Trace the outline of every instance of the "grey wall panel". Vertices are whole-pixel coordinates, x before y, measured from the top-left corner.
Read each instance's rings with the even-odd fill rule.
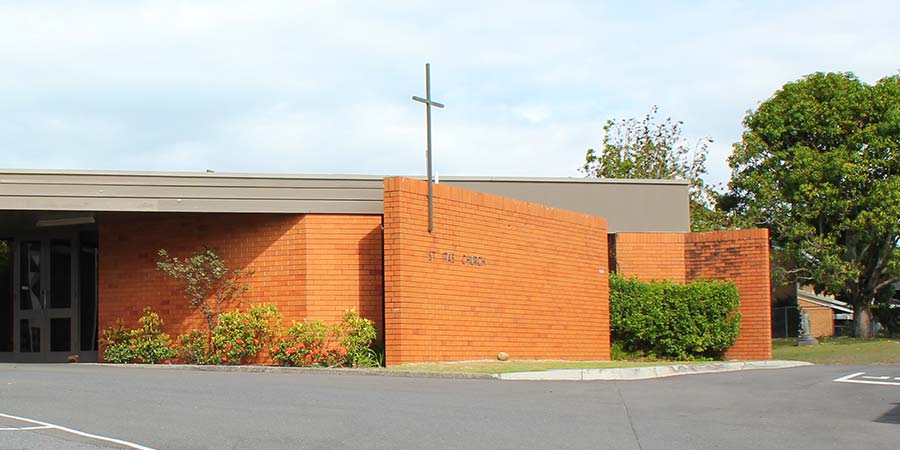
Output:
[[[237,187],[197,186],[188,188],[179,186],[165,186],[93,185],[77,184],[63,185],[28,183],[12,184],[0,183],[0,197],[20,195],[24,193],[28,196],[45,197],[96,197],[119,198],[164,198],[253,199],[276,199],[293,200],[297,199],[316,200],[366,200],[381,201],[383,197],[383,187],[373,188],[276,187]]]
[[[182,200],[162,199],[158,201],[158,211],[177,212],[207,212],[211,211],[224,212],[249,213],[310,213],[333,214],[383,214],[383,201],[353,200],[295,200],[291,201],[279,200],[237,199],[222,200],[210,199],[186,199]]]
[[[343,175],[327,176],[192,173],[0,170],[0,210],[97,211],[227,212],[381,214],[383,210],[383,177]]]
[[[140,212],[224,212],[247,213],[289,213],[358,214],[383,214],[383,201],[355,200],[280,200],[258,199],[161,199],[115,198],[47,197],[26,197],[6,196],[0,198],[0,210],[39,211],[84,211],[97,212],[101,211]]]
[[[383,214],[383,177],[351,175],[285,175],[100,171],[28,170],[0,169],[0,210],[37,211],[80,211],[302,213]],[[689,230],[688,187],[685,182],[644,180],[596,180],[563,178],[443,177],[440,181],[445,184],[533,202],[603,217],[609,221],[610,231],[684,232]]]
[[[677,182],[629,180],[502,179],[478,180],[474,178],[442,177],[440,183],[486,193],[538,203],[606,218],[611,232],[686,232],[690,230],[688,187],[687,183]]]
[[[0,169],[0,184],[7,183],[82,184],[88,185],[167,186],[203,186],[274,187],[316,187],[337,188],[360,187],[381,189],[383,177],[364,175],[316,175],[242,174],[173,172],[169,173],[116,171],[104,172],[100,171],[22,170]]]

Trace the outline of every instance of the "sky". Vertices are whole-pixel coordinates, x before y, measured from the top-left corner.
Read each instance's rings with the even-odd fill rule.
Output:
[[[643,116],[656,104],[662,116],[682,120],[687,141],[711,136],[708,182],[725,183],[730,175],[726,159],[741,134],[743,117],[787,82],[817,71],[852,71],[869,84],[900,69],[900,1],[687,2],[495,2],[189,1],[0,1],[0,168],[98,169],[341,174],[420,175],[425,171],[425,110],[411,95],[424,96],[424,63],[431,62],[432,97],[447,107],[433,112],[434,168],[440,175],[527,176],[578,176],[586,149],[601,147],[604,122],[609,119]]]

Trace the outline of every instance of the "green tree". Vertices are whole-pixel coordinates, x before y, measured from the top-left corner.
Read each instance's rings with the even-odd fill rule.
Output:
[[[854,306],[854,333],[860,337],[870,337],[871,306],[877,295],[900,279],[900,259],[896,251],[900,235],[900,76],[886,77],[874,85],[867,85],[850,73],[815,73],[786,85],[745,117],[742,141],[736,144],[729,162],[733,172],[730,186],[736,212],[770,229],[777,261],[784,265],[787,278],[815,285],[816,290],[832,294]]]
[[[579,170],[592,178],[671,179],[685,180],[689,181],[691,227],[693,231],[704,231],[724,228],[725,217],[716,206],[718,196],[715,191],[703,181],[702,176],[708,172],[705,165],[711,137],[700,138],[692,147],[684,137],[682,131],[683,122],[667,118],[661,121],[657,119],[658,108],[654,106],[642,119],[632,118],[619,120],[609,119],[604,126],[603,148],[598,152],[593,149],[587,149],[584,165]]]
[[[207,248],[201,252],[196,252],[186,258],[171,257],[165,249],[159,250],[157,268],[161,271],[183,284],[183,290],[191,308],[203,314],[208,326],[208,336],[212,335],[213,329],[218,325],[217,320],[223,309],[234,303],[239,302],[243,294],[249,290],[249,286],[244,282],[244,278],[252,275],[252,272],[246,272],[239,269],[229,269],[225,261],[214,250]]]

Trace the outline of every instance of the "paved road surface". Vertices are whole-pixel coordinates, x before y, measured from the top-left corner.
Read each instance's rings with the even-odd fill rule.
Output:
[[[819,366],[779,370],[764,370],[622,382],[523,382],[326,375],[229,373],[66,365],[0,365],[0,429],[0,449],[66,449],[139,448],[90,438],[69,431],[126,441],[134,445],[157,449],[562,449],[678,450],[683,449],[836,449],[897,450],[900,446],[900,385],[835,382],[838,378],[857,373],[852,379],[878,381],[900,377],[900,366],[862,367]],[[9,415],[71,430],[67,431],[13,419]]]

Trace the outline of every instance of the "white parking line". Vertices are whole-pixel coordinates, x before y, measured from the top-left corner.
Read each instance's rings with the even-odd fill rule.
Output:
[[[27,431],[31,429],[53,429],[80,436],[88,438],[117,444],[139,450],[154,450],[154,449],[130,442],[118,439],[102,436],[92,434],[69,428],[49,423],[17,416],[0,413],[0,417],[26,422],[38,425],[37,427],[25,427],[5,429],[0,429],[0,431]]]
[[[900,382],[888,381],[892,378],[889,376],[864,376],[867,372],[858,372],[834,379],[835,382],[854,383],[865,384],[884,385],[900,387]],[[896,377],[893,379],[900,381],[900,377]]]

